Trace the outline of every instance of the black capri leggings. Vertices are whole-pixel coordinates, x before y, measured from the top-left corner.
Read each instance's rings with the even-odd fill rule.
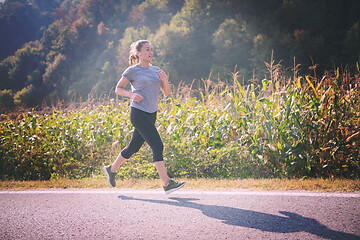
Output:
[[[156,116],[157,116],[157,112],[152,113],[148,113],[143,111],[136,108],[131,107],[130,118],[131,122],[135,129],[130,142],[127,147],[122,150],[121,154],[125,159],[129,159],[134,153],[138,152],[142,145],[146,141],[151,148],[153,153],[153,161],[155,162],[159,161],[163,161],[163,144],[159,134],[155,126]]]

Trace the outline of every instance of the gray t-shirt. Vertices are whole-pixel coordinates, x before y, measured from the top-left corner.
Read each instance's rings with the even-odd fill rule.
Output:
[[[127,68],[122,75],[128,79],[131,84],[132,92],[140,94],[144,98],[141,102],[136,102],[132,101],[131,106],[140,110],[150,113],[156,112],[158,109],[158,98],[161,81],[158,72],[160,68],[155,66],[151,66],[147,68],[144,68],[138,65],[134,65]]]

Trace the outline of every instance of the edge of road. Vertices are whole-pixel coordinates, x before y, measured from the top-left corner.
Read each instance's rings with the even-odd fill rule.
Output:
[[[306,197],[331,197],[360,198],[360,192],[345,193],[343,192],[318,192],[302,190],[273,191],[269,190],[263,191],[239,190],[212,191],[196,190],[192,190],[178,191],[170,195],[165,195],[163,190],[159,189],[148,190],[118,189],[114,190],[106,189],[43,189],[34,189],[32,190],[0,190],[0,195],[37,194],[125,194],[148,195],[162,195],[166,196],[183,195],[222,195],[245,196],[283,196]]]

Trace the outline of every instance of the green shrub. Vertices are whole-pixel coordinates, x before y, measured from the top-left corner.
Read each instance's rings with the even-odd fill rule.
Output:
[[[14,99],[13,94],[11,90],[6,90],[0,90],[0,109],[6,109],[10,110],[14,108],[15,104],[14,103]]]

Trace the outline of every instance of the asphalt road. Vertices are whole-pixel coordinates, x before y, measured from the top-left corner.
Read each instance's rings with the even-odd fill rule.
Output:
[[[156,190],[148,191],[96,190],[49,190],[35,191],[0,191],[0,239],[157,239],[335,239],[360,239],[360,193],[346,194],[335,193],[331,194],[304,192],[258,192],[242,191],[210,192],[181,190],[170,195],[166,195],[161,191]]]

